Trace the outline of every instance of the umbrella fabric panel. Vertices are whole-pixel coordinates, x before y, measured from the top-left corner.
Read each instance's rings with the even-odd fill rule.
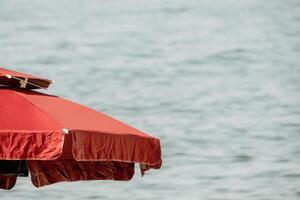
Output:
[[[16,90],[6,89],[0,88],[0,129],[3,133],[4,130],[15,130],[19,131],[28,130],[61,130],[62,128],[58,123],[48,116],[48,114],[42,111],[40,108],[33,104],[21,95],[19,94],[23,92],[14,91]],[[42,96],[46,94],[34,93],[37,96]]]
[[[113,118],[102,113],[76,103],[56,96],[48,95],[31,91],[18,90],[18,94],[31,103],[36,106],[45,113],[58,124],[69,130],[87,130],[100,132],[114,134],[133,134],[145,137],[150,137],[150,136],[120,121]]]
[[[115,162],[111,161],[103,162],[92,161],[84,162],[78,161],[71,159],[66,160],[44,161],[28,161],[28,165],[31,175],[31,179],[33,184],[37,187],[39,187],[59,182],[67,181],[72,182],[72,181],[91,180],[129,180],[133,177],[134,171],[134,163]]]
[[[16,183],[17,177],[15,176],[5,176],[0,174],[0,189],[4,189],[8,190],[14,187],[15,183]]]
[[[64,135],[63,131],[4,131],[0,130],[0,139],[1,143],[0,148],[0,160],[52,160],[56,159],[61,155],[64,141]]]

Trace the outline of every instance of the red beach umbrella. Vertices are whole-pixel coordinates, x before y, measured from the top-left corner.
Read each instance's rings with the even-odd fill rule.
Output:
[[[30,171],[32,183],[37,187],[39,187],[63,181],[94,180],[130,180],[134,173],[134,164],[139,162],[142,175],[147,170],[151,168],[159,169],[162,163],[161,156],[160,140],[104,114],[68,100],[55,96],[25,89],[11,88],[1,86],[0,89],[0,188],[5,189],[11,189],[15,184],[17,176],[26,176]]]
[[[25,88],[29,89],[48,88],[49,86],[53,81],[54,80],[51,80],[35,76],[10,70],[2,68],[0,68],[0,85],[9,85],[9,86]]]

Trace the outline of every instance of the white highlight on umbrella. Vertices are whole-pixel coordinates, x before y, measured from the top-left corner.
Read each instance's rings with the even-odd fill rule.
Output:
[[[8,74],[4,75],[9,79],[13,78],[12,77],[12,76]]]
[[[65,128],[61,130],[66,134],[68,134],[69,130],[68,132],[68,129]]]

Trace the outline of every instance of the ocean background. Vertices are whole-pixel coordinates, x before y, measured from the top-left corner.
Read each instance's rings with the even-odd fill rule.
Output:
[[[0,66],[50,78],[56,81],[47,92],[70,99],[108,114],[161,139],[163,158],[163,167],[159,170],[151,170],[142,178],[138,170],[134,178],[129,182],[98,181],[55,184],[37,189],[31,183],[29,178],[19,178],[16,187],[10,191],[0,191],[0,200],[109,199],[152,200],[156,199],[171,200],[293,200],[300,199],[300,0],[218,0],[151,0],[103,1],[55,0],[49,1],[27,0],[0,0]]]

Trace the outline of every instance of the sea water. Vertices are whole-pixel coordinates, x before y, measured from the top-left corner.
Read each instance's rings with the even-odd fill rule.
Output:
[[[57,81],[46,92],[67,98],[108,114],[159,138],[162,144],[163,164],[161,170],[151,170],[142,179],[138,170],[130,182],[99,181],[68,183],[59,183],[37,189],[31,183],[29,178],[19,178],[15,188],[10,191],[0,191],[0,200],[107,199],[151,200],[156,199],[173,200],[177,199],[200,200],[289,200],[300,199],[300,2],[296,0],[271,0],[267,1],[255,0],[166,0],[90,1],[68,0],[56,1],[12,0],[8,1],[0,0],[0,64],[11,69],[48,77]]]

